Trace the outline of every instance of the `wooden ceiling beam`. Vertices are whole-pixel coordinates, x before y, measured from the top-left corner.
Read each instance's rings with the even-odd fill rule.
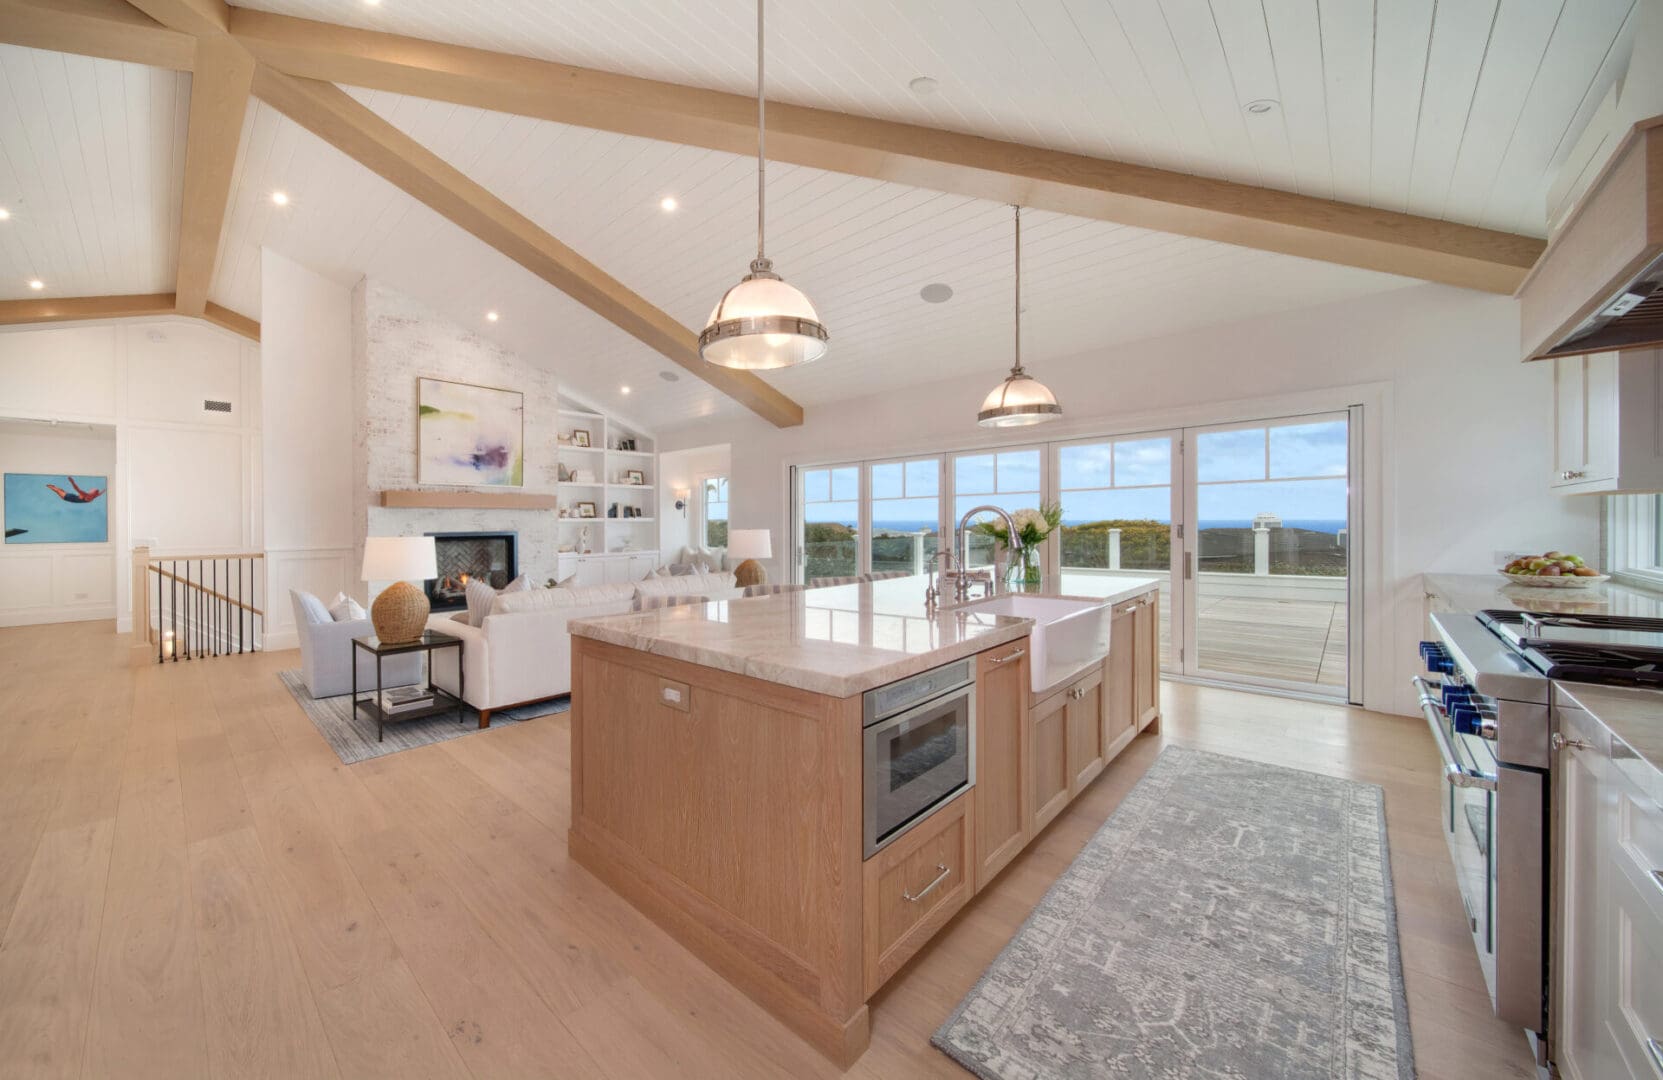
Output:
[[[158,23],[177,31],[200,38],[222,35],[228,32],[231,8],[222,0],[127,0]]]
[[[234,177],[235,164],[253,80],[254,62],[246,50],[224,34],[199,38],[190,100],[177,261],[176,291],[180,313],[200,317],[206,309]]]
[[[0,0],[0,43],[96,57],[179,71],[191,71],[194,62],[195,44],[193,37],[162,25],[122,0]]]
[[[156,316],[177,315],[175,293],[146,294],[39,299],[33,298],[0,301],[0,326]],[[260,323],[211,302],[199,318],[258,343],[260,339]]]
[[[261,341],[261,328],[259,322],[232,310],[210,301],[206,306],[201,318],[210,323],[249,339],[257,344]]]
[[[695,334],[401,131],[332,84],[292,77],[261,64],[254,75],[254,94],[280,112],[648,346],[778,426],[793,426],[802,423],[802,407],[755,375],[707,364],[699,355]]]
[[[1146,228],[1498,293],[1512,294],[1546,246],[1539,239],[1268,189],[900,123],[776,103],[768,107],[768,148],[772,160]],[[238,8],[231,12],[230,30],[263,64],[300,77],[382,90],[744,155],[756,153],[754,98]]]
[[[9,325],[174,314],[175,296],[171,293],[41,299],[32,298],[0,301],[0,325]]]

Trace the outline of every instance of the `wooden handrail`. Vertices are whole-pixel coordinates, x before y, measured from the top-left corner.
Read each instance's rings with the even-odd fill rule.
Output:
[[[265,557],[263,552],[250,552],[246,553],[212,554],[183,554],[167,556],[146,555],[147,562],[154,564],[165,562],[191,562],[200,561],[204,562],[228,560],[261,559]]]
[[[179,583],[189,588],[194,588],[216,599],[226,602],[251,613],[263,616],[263,611],[240,600],[221,593],[192,579],[180,576],[153,564],[147,568],[152,572],[158,573],[162,577]]]

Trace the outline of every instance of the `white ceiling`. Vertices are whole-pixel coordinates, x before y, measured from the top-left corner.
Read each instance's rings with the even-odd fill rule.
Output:
[[[674,366],[265,106],[252,107],[213,293],[222,304],[258,317],[260,247],[265,244],[345,282],[368,272],[523,354],[550,363],[573,393],[660,427],[739,408],[690,376],[672,387],[656,375]],[[770,253],[778,269],[815,301],[834,338],[827,359],[768,379],[805,406],[981,369],[994,374],[1011,363],[1013,286],[1011,210],[999,204],[800,167],[775,166],[769,172]],[[351,94],[688,327],[702,326],[716,300],[745,270],[755,245],[754,159],[357,89]],[[1193,326],[1331,301],[1410,284],[1410,280],[1167,234],[1032,211],[1024,215],[1025,351],[1031,363]],[[946,304],[925,304],[918,290],[939,280],[956,291]],[[290,206],[278,209],[268,196],[279,188],[291,196]],[[666,194],[681,202],[673,214],[658,206]]]
[[[1530,234],[1545,235],[1545,197],[1555,169],[1626,60],[1637,3],[1631,0],[839,0],[772,0],[768,8],[769,96],[794,103],[902,120]],[[493,0],[488,5],[441,0],[255,0],[250,7],[739,93],[754,93],[754,5],[751,0]],[[937,93],[920,99],[907,86],[919,74],[937,79]],[[1279,100],[1280,110],[1251,118],[1242,105],[1257,99]]]
[[[1519,231],[1544,232],[1544,193],[1562,156],[1626,58],[1633,0],[1374,0],[943,0],[933,5],[911,0],[775,0],[770,6],[770,93],[785,100],[957,129]],[[266,244],[345,283],[369,274],[557,372],[571,393],[656,428],[740,408],[686,373],[673,386],[657,377],[675,366],[268,108],[251,103],[211,298],[233,310],[259,317],[259,248]],[[781,271],[815,301],[834,338],[825,361],[768,378],[805,406],[970,371],[997,372],[1011,361],[1010,210],[989,202],[779,164],[769,172],[770,252]],[[116,63],[0,46],[0,200],[15,216],[0,227],[0,299],[27,295],[26,278],[40,275],[58,296],[171,290],[189,77]],[[751,159],[350,88],[349,92],[692,329],[754,254],[754,163]],[[1025,216],[1025,356],[1031,363],[1191,327],[1352,297],[1407,284],[1401,278],[1036,211]],[[488,6],[425,0],[279,0],[259,7],[744,93],[752,91],[754,8],[748,0],[665,0],[654,9],[621,0],[501,0]],[[918,288],[940,280],[956,290],[949,304],[923,304]],[[1240,106],[1259,97],[1282,102],[1267,118],[1250,118]],[[920,73],[939,80],[938,92],[921,98],[906,87]],[[682,201],[674,215],[657,208],[666,193]],[[294,197],[285,210],[269,202],[276,188]]]
[[[57,297],[173,291],[190,76],[129,64],[0,45],[0,203],[12,216],[0,225],[0,300],[34,296],[26,282],[39,277]]]

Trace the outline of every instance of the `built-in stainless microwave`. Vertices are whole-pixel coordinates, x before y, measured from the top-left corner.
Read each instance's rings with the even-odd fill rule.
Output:
[[[864,696],[864,853],[867,858],[906,832],[938,806],[970,786],[974,780],[974,658],[967,658],[867,692]]]

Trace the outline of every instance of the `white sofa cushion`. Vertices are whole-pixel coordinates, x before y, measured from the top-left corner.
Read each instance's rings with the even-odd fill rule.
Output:
[[[297,625],[318,625],[334,621],[327,607],[320,598],[311,593],[298,590],[291,590],[297,616]]]
[[[636,594],[643,597],[694,595],[711,595],[732,590],[736,587],[735,576],[731,571],[710,573],[697,573],[666,578],[648,578],[633,584]]]
[[[328,609],[331,618],[336,622],[358,621],[366,618],[367,614],[364,609],[355,599],[348,596],[342,592],[338,592]]]
[[[470,581],[465,591],[470,626],[482,626],[485,618],[494,612],[497,600],[504,595],[519,593],[538,589],[525,574],[520,574],[500,590],[493,589],[487,582],[479,580]]]

